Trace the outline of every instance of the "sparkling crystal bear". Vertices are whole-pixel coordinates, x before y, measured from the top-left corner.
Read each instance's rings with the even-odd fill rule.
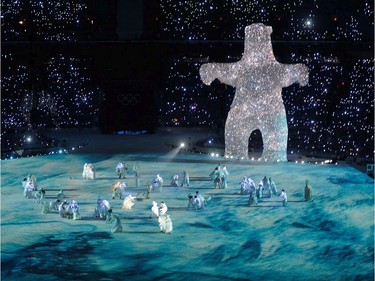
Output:
[[[237,88],[225,125],[225,156],[248,159],[248,140],[252,132],[258,128],[261,132],[263,141],[263,152],[260,160],[269,161],[287,161],[287,152],[288,130],[286,113],[282,97],[282,88],[287,87],[295,83],[299,83],[303,86],[307,85],[309,76],[308,68],[302,64],[283,64],[276,61],[272,48],[271,39],[272,27],[259,23],[245,27],[245,41],[243,56],[240,61],[232,63],[207,63],[202,65],[199,70],[202,81],[208,85],[217,78],[222,82]]]

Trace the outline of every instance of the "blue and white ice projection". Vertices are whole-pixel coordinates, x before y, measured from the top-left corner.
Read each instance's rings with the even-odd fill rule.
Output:
[[[260,160],[269,161],[287,161],[288,128],[285,108],[282,97],[282,88],[298,83],[303,86],[307,85],[309,76],[308,68],[303,64],[282,64],[276,61],[272,48],[271,39],[272,27],[259,23],[245,27],[245,39],[244,52],[240,61],[233,63],[207,63],[202,65],[199,70],[202,81],[209,86],[216,78],[222,82],[236,88],[234,98],[225,125],[225,157],[232,157],[244,159],[248,159],[248,141],[252,132],[257,129],[261,131],[263,142],[263,152]]]

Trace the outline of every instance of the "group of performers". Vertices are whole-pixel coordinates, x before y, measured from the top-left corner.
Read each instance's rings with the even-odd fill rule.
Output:
[[[65,195],[62,189],[56,195],[56,199],[49,202],[45,202],[45,190],[42,188],[38,188],[36,177],[32,175],[29,175],[22,180],[23,193],[26,198],[35,198],[38,204],[42,205],[42,213],[46,214],[51,211],[57,211],[61,217],[76,220],[81,219],[79,204],[74,199],[70,202],[64,199]],[[272,179],[265,176],[257,185],[250,177],[244,177],[240,184],[240,195],[249,195],[248,206],[256,205],[263,198],[279,197],[283,207],[287,205],[288,199],[286,191],[284,189],[278,194],[276,185]],[[108,222],[113,223],[112,232],[122,232],[122,226],[119,214],[114,214],[109,201],[98,196],[97,204],[93,213],[94,218],[104,219]],[[166,233],[171,233],[173,229],[171,217],[167,213],[168,208],[165,202],[161,201],[159,205],[154,200],[151,209],[152,215],[158,219],[160,231]],[[122,209],[128,210],[132,208],[136,197],[127,192],[127,185],[125,181],[119,181],[112,185],[112,199],[119,197],[120,199],[124,198]],[[209,174],[209,178],[214,182],[214,188],[227,189],[229,173],[225,165],[218,164],[212,173]],[[194,195],[188,193],[188,201],[187,210],[204,210],[205,206],[209,199],[205,198],[198,190]],[[142,195],[149,200],[151,191],[162,191],[163,183],[163,179],[159,173],[147,185],[146,192]],[[185,171],[180,174],[176,174],[171,177],[171,185],[175,187],[190,186],[189,174]],[[85,162],[82,175],[83,179],[95,179],[95,165]],[[126,173],[128,169],[126,164],[121,162],[116,167],[116,171],[119,179],[126,178]],[[312,200],[312,189],[308,180],[305,181],[304,200],[307,202]],[[140,168],[139,161],[133,168],[134,175],[137,175]],[[139,178],[135,185],[139,187]]]

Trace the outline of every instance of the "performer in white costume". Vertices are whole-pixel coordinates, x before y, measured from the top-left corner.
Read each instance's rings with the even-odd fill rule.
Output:
[[[106,218],[107,214],[108,211],[112,209],[111,208],[110,204],[107,200],[99,198],[98,196],[97,205],[94,211],[94,216],[97,218],[102,218],[100,219]]]
[[[168,208],[164,201],[161,201],[159,207],[159,216],[164,215],[165,215],[166,211],[167,213]]]
[[[157,203],[158,202],[153,201],[153,206],[151,208],[151,216],[149,217],[155,216],[157,219],[159,216],[159,207]]]
[[[116,182],[116,183],[112,185],[112,199],[114,199],[118,196],[121,200],[126,194],[126,188],[127,186],[125,181],[123,182]]]
[[[130,194],[129,195],[125,197],[123,202],[122,209],[129,210],[134,206],[134,202],[136,198],[137,197],[135,197]]]
[[[96,178],[95,166],[93,164],[89,163],[85,163],[83,167],[82,177],[85,179],[89,179],[92,180]]]
[[[280,192],[282,193],[279,195],[280,200],[282,201],[282,205],[285,207],[287,204],[287,194],[284,189]]]
[[[116,169],[117,174],[119,179],[124,178],[126,177],[126,173],[128,169],[127,165],[124,163],[121,162],[117,164]]]
[[[243,195],[248,195],[250,192],[249,183],[247,177],[244,177],[242,181],[240,183],[240,194]]]
[[[45,194],[46,194],[44,189],[42,188],[39,189],[35,192],[34,196],[37,200],[37,204],[42,204],[40,205],[44,204]]]
[[[68,203],[67,200],[64,200],[59,206],[58,208],[59,214],[62,218],[66,218],[71,219],[73,216],[73,212],[71,208],[71,204]]]
[[[176,187],[180,186],[179,185],[179,179],[180,175],[179,174],[175,174],[175,175],[171,177],[171,186]]]
[[[151,181],[151,186],[152,184],[153,191],[157,191],[161,192],[162,190],[163,182],[163,178],[159,175],[161,174],[157,174],[155,178]]]
[[[33,198],[33,196],[34,186],[32,182],[26,182],[24,189],[24,192],[23,193],[25,197],[31,199],[29,198]]]
[[[166,233],[172,233],[173,229],[173,226],[172,221],[169,215],[164,215],[159,217],[160,219],[159,221],[160,231]]]
[[[71,204],[71,208],[73,213],[73,220],[77,220],[81,219],[80,211],[79,213],[80,208],[78,204],[75,200],[72,200]]]

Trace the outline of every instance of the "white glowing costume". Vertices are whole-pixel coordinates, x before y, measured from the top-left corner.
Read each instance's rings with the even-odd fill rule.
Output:
[[[59,213],[62,218],[66,218],[71,219],[73,216],[73,212],[71,208],[71,204],[69,204],[65,199],[64,202],[61,203],[58,208]]]
[[[129,194],[129,195],[125,197],[123,202],[122,209],[129,210],[134,206],[134,201],[136,198]]]
[[[126,196],[126,186],[127,188],[126,182],[118,182],[112,185],[112,199],[114,199],[118,196],[121,199]]]
[[[70,203],[73,214],[73,220],[77,220],[81,219],[80,211],[79,213],[80,208],[78,204],[75,200],[72,200],[71,205]]]
[[[169,215],[164,215],[159,217],[159,223],[160,231],[166,233],[172,233],[173,229],[173,226],[172,221]]]
[[[282,190],[280,195],[279,196],[280,200],[282,201],[282,205],[285,207],[287,204],[287,193],[283,190]]]
[[[153,191],[160,191],[161,193],[163,184],[163,179],[158,173],[156,177],[157,178],[154,178],[151,182],[152,187]]]
[[[34,190],[37,190],[38,185],[37,184],[37,178],[34,176],[29,174],[26,178],[25,177],[21,183],[22,183],[22,188],[25,189],[25,186],[28,184],[32,184],[32,185],[34,188]]]
[[[94,211],[94,216],[98,218],[106,218],[107,212],[112,209],[111,208],[110,203],[106,200],[99,198],[98,197],[97,204],[97,205]]]
[[[192,204],[193,210],[198,210],[202,208],[202,203],[200,199],[197,195],[195,195],[192,201]]]
[[[159,216],[165,215],[168,209],[167,205],[162,201],[159,206]]]
[[[24,193],[23,193],[26,198],[33,198],[33,195],[34,187],[32,183],[33,182],[27,182],[24,188]]]
[[[245,28],[244,54],[241,60],[234,63],[211,63],[203,64],[200,69],[200,75],[203,82],[208,85],[217,78],[222,82],[237,88],[225,125],[225,156],[248,159],[248,139],[252,132],[257,129],[261,131],[264,147],[261,159],[265,161],[287,161],[287,150],[288,130],[286,114],[282,96],[282,88],[297,83],[307,86],[309,73],[307,67],[302,64],[282,64],[276,61],[272,48],[271,39],[272,27],[259,23],[255,23]]]
[[[178,183],[180,175],[178,174],[174,174],[176,175],[172,176],[171,181],[171,186],[176,187],[180,186],[179,185],[179,181]]]
[[[151,208],[151,213],[152,211],[151,218],[153,215],[158,218],[159,216],[159,207],[157,203],[158,202],[153,201],[153,206]]]
[[[92,180],[96,178],[95,167],[94,165],[89,163],[85,163],[83,167],[82,177],[85,179],[90,179]]]
[[[44,204],[45,194],[45,190],[42,188],[38,189],[35,193],[34,196],[37,200],[37,204],[42,204],[40,205]]]
[[[246,177],[244,177],[240,184],[240,194],[243,195],[247,195],[251,192],[250,191],[249,183]]]
[[[121,162],[119,163],[118,163],[116,167],[116,171],[118,175],[118,178],[125,178],[126,176],[127,169],[128,169],[126,164],[125,164]]]
[[[205,205],[205,199],[202,194],[198,191],[196,191],[196,195],[199,201],[200,207],[201,208],[198,208],[203,210]]]

